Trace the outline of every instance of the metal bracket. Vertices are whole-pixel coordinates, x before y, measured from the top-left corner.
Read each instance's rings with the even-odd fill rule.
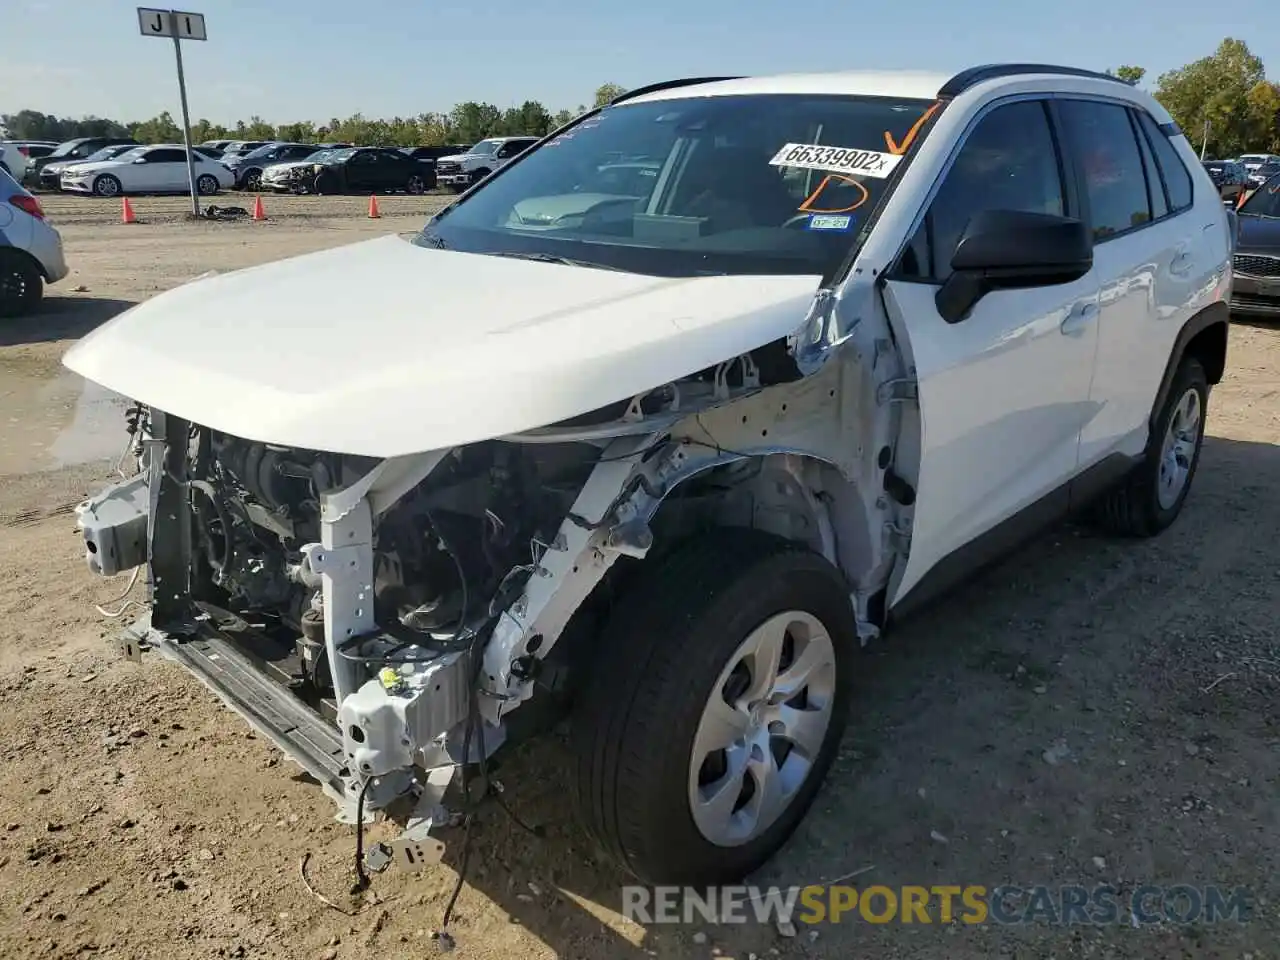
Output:
[[[903,528],[891,522],[885,524],[884,529],[885,541],[888,549],[905,555],[909,550],[911,542],[911,532],[909,528]]]
[[[885,381],[877,387],[877,404],[882,405],[894,402],[918,402],[918,381],[913,378],[902,378]]]
[[[137,663],[142,662],[142,641],[130,631],[126,630],[116,635],[112,640],[117,653],[130,662]]]

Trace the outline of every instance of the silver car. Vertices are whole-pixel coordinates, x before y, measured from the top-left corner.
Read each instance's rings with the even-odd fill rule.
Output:
[[[38,200],[23,188],[8,174],[0,169],[0,319],[28,314],[37,308],[42,298],[44,285],[57,282],[69,274],[59,233],[47,220]]]

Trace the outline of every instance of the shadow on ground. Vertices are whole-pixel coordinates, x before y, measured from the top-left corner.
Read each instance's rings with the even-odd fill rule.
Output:
[[[46,295],[40,309],[32,315],[0,322],[0,347],[75,339],[83,336],[113,317],[134,305],[131,301],[104,298]]]
[[[795,836],[754,882],[787,886],[817,883],[866,869],[853,883],[865,885],[1114,885],[1124,906],[1118,923],[1069,927],[1041,921],[1017,926],[940,924],[935,900],[932,924],[869,924],[853,915],[842,924],[800,925],[798,937],[783,937],[771,924],[606,927],[596,916],[621,910],[623,874],[598,861],[572,820],[563,745],[556,736],[516,749],[497,773],[513,811],[548,834],[541,840],[518,827],[490,802],[473,835],[468,880],[562,957],[723,956],[949,956],[1191,956],[1276,943],[1275,911],[1258,911],[1251,922],[1132,929],[1127,900],[1141,884],[1242,885],[1274,903],[1280,838],[1280,812],[1272,799],[1280,782],[1280,733],[1274,708],[1280,657],[1274,623],[1280,584],[1270,559],[1280,505],[1268,492],[1280,470],[1280,446],[1207,438],[1195,488],[1178,523],[1156,540],[1124,542],[1103,538],[1075,525],[1056,528],[866,649],[847,735],[826,786]],[[452,835],[447,859],[457,868],[461,839]]]

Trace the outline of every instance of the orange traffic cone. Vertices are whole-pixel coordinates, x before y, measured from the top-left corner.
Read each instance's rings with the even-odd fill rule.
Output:
[[[266,219],[264,208],[261,196],[256,195],[252,210],[252,219],[256,221],[261,221]]]
[[[368,218],[380,218],[380,214],[376,197],[377,196],[371,193],[368,209]]]
[[[122,218],[121,222],[125,224],[131,224],[136,222],[136,217],[130,203],[128,197],[122,197]]]

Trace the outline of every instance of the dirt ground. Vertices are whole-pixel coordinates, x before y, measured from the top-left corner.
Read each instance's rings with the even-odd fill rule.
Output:
[[[1070,527],[1049,535],[867,651],[850,731],[829,782],[803,828],[758,882],[808,884],[862,870],[858,884],[1112,884],[1126,893],[1143,884],[1247,886],[1255,898],[1250,922],[1163,928],[841,923],[784,937],[771,926],[641,927],[620,918],[622,877],[597,861],[571,821],[556,738],[518,750],[500,773],[511,808],[546,834],[528,835],[494,808],[481,816],[453,931],[459,957],[696,958],[839,957],[1280,957],[1280,726],[1277,722],[1280,590],[1280,331],[1240,323],[1233,328],[1227,379],[1214,393],[1201,468],[1183,518],[1157,541],[1119,544]],[[365,199],[266,197],[269,223],[183,223],[184,200],[138,200],[139,225],[120,225],[118,205],[85,198],[44,198],[65,239],[74,274],[52,290],[42,315],[0,329],[0,767],[0,957],[227,958],[415,958],[438,951],[430,939],[456,876],[457,838],[444,864],[417,875],[375,874],[370,896],[351,917],[319,903],[299,877],[304,854],[311,886],[344,907],[354,844],[352,829],[333,823],[330,801],[191,678],[160,660],[133,665],[110,652],[111,623],[94,611],[124,587],[90,578],[70,514],[71,505],[110,474],[121,431],[115,402],[60,370],[59,357],[74,339],[129,305],[211,269],[227,270],[420,225],[438,198],[385,198],[380,221],[365,218]]]

